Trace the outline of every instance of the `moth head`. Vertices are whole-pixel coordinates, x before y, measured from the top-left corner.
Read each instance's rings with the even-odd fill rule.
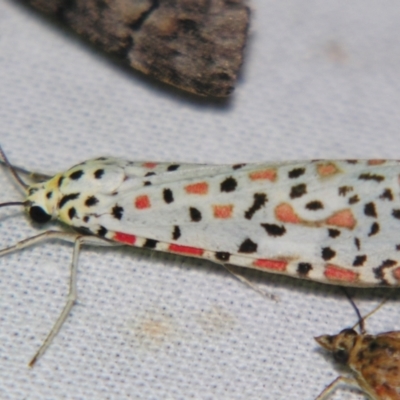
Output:
[[[332,353],[336,361],[342,364],[346,364],[349,358],[349,354],[355,345],[357,338],[360,335],[353,329],[343,329],[339,334],[333,335],[323,335],[315,338],[319,345]]]
[[[28,214],[33,221],[40,224],[46,223],[53,219],[57,219],[57,204],[60,194],[56,184],[57,179],[54,179],[41,183],[31,185],[27,189],[27,195],[25,203],[25,207]]]

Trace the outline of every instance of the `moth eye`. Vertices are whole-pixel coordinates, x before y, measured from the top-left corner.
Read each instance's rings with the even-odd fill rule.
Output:
[[[348,362],[349,354],[346,350],[340,349],[334,353],[334,359],[338,362],[342,364],[346,364]]]
[[[29,210],[29,214],[30,216],[33,221],[38,223],[43,224],[51,220],[51,215],[47,214],[40,206],[32,206]]]

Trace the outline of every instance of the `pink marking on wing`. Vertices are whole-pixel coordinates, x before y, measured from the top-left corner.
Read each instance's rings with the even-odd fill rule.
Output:
[[[358,278],[359,274],[357,273],[343,268],[332,264],[326,264],[324,274],[327,279],[336,281],[347,282],[354,282],[358,280]]]
[[[287,266],[287,262],[286,261],[267,259],[258,259],[253,262],[253,265],[260,268],[265,268],[270,270],[281,271],[285,271]]]
[[[114,237],[113,235],[113,240],[130,245],[134,245],[136,241],[136,236],[120,232],[115,232]]]
[[[256,171],[249,173],[249,178],[254,181],[255,180],[264,180],[275,181],[277,176],[277,173],[275,169],[267,169],[263,170]]]
[[[398,267],[392,271],[392,273],[395,279],[399,281],[400,281],[400,267]]]
[[[331,225],[340,227],[344,227],[349,229],[353,229],[354,228],[356,224],[356,220],[351,210],[350,209],[346,209],[337,212],[330,217],[325,220],[326,225]]]
[[[328,163],[318,164],[317,167],[317,172],[320,176],[324,177],[328,176],[333,175],[339,172],[339,170],[335,164],[330,162]]]
[[[148,196],[146,195],[142,195],[135,198],[135,207],[138,209],[143,209],[150,208],[151,206],[150,200]]]
[[[180,245],[174,244],[170,244],[169,247],[169,251],[176,253],[191,255],[195,256],[199,256],[203,255],[204,251],[203,249],[187,246]]]
[[[370,165],[380,165],[385,163],[386,161],[387,160],[375,159],[370,159],[372,160],[368,160],[367,164]]]
[[[157,165],[157,163],[153,162],[146,162],[141,165],[145,168],[152,169],[154,169]]]
[[[301,222],[301,220],[294,211],[292,206],[290,204],[286,203],[282,203],[275,208],[275,215],[278,220],[282,222],[291,223],[292,223],[296,224]]]
[[[213,205],[213,213],[215,218],[224,219],[228,219],[232,217],[233,207],[232,203],[227,205]]]
[[[204,182],[199,182],[192,184],[186,186],[185,189],[186,193],[191,194],[195,194],[204,195],[208,193],[208,189],[209,189],[208,183],[203,181]]]

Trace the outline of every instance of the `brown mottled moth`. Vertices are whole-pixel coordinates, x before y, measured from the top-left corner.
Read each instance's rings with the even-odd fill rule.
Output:
[[[366,318],[374,313],[385,303],[387,299],[383,302],[365,317],[361,317],[358,308],[350,297],[348,298],[355,309],[359,318],[360,334],[355,331],[354,328],[348,328],[335,335],[322,335],[314,339],[324,348],[333,353],[335,360],[342,364],[346,365],[353,371],[353,377],[338,376],[330,385],[326,387],[316,400],[321,400],[328,399],[338,386],[343,384],[360,389],[372,400],[400,400],[400,331],[394,331],[386,332],[376,335],[367,334],[364,325]]]
[[[50,230],[0,251],[0,256],[51,238],[57,238],[75,243],[71,273],[71,290],[65,310],[31,364],[41,355],[64,321],[76,297],[76,270],[79,251],[82,244],[109,246],[122,244],[206,259],[225,265],[230,264],[327,283],[351,286],[398,286],[400,282],[400,192],[399,187],[400,165],[398,161],[369,160],[352,161],[315,161],[222,165],[134,162],[116,158],[98,158],[81,163],[51,177],[34,175],[36,182],[28,186],[2,155],[16,180],[26,193],[25,201],[1,205],[22,204],[32,220],[41,224],[55,219],[73,228],[76,234]]]
[[[249,10],[244,0],[109,0],[105,1],[89,0],[24,0],[33,6],[65,23],[79,34],[85,37],[106,51],[126,59],[132,67],[157,79],[198,95],[223,97],[229,95],[233,90],[243,58],[243,51],[246,41],[249,22]]]

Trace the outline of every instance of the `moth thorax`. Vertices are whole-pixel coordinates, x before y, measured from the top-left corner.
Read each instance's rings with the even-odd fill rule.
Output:
[[[335,348],[333,352],[334,358],[336,361],[342,364],[346,364],[349,359],[349,355],[352,349],[354,348],[356,341],[358,335],[357,332],[352,329],[346,329],[342,331],[337,335],[336,335],[334,340]]]

